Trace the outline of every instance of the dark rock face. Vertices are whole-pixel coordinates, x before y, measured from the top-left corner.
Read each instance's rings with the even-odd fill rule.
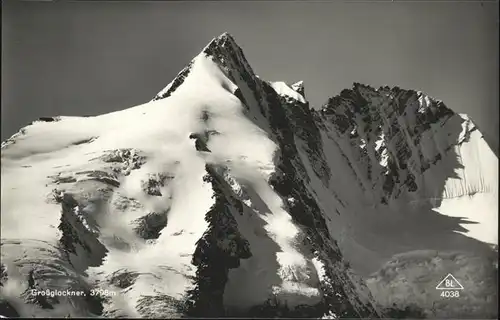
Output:
[[[315,173],[325,186],[328,186],[331,175],[330,169],[326,161],[323,149],[321,133],[315,122],[313,111],[309,107],[308,103],[302,103],[293,99],[280,96],[280,103],[284,108],[286,115],[290,122],[291,129],[296,137],[304,142],[301,145],[310,162]]]
[[[317,317],[331,312],[341,317],[378,317],[374,308],[359,301],[353,301],[351,297],[355,290],[351,282],[347,277],[341,252],[336,243],[330,236],[322,213],[311,193],[306,189],[307,175],[302,162],[295,146],[293,126],[290,121],[276,92],[269,85],[264,85],[268,103],[270,107],[270,116],[269,120],[282,154],[278,161],[276,173],[272,176],[269,182],[274,189],[283,199],[292,198],[296,200],[293,206],[289,208],[289,212],[293,219],[302,226],[307,235],[307,243],[311,249],[311,254],[325,264],[325,279],[322,284],[323,300],[321,304],[315,308],[309,309],[312,313],[306,316],[311,317]]]
[[[134,229],[138,236],[146,240],[153,239],[157,239],[160,235],[161,231],[165,228],[167,224],[168,218],[167,212],[152,212],[134,221],[133,224],[137,226]]]
[[[163,92],[163,91],[156,95],[152,100],[154,101],[167,98],[182,84],[189,74],[192,66],[192,62],[189,64],[179,73],[171,84],[171,85],[167,90]]]
[[[330,98],[319,113],[323,120],[333,125],[340,139],[345,139],[350,145],[345,152],[354,152],[356,159],[349,159],[350,163],[358,164],[356,175],[362,180],[371,180],[373,185],[363,187],[376,189],[380,187],[384,190],[385,195],[382,200],[398,197],[404,187],[410,192],[416,192],[418,187],[415,179],[429,168],[433,164],[441,159],[442,154],[438,153],[431,159],[425,157],[422,151],[421,140],[434,123],[443,126],[448,120],[459,118],[441,102],[429,99],[413,90],[404,90],[397,87],[392,88],[384,87],[377,90],[365,85],[355,83],[352,89],[342,91],[340,95]],[[459,120],[454,134],[461,131]],[[427,106],[421,102],[425,98]]]
[[[44,122],[56,122],[61,120],[60,117],[41,117],[37,120]]]
[[[98,266],[102,261],[107,251],[107,250],[99,241],[96,234],[92,230],[86,220],[86,218],[78,214],[81,207],[79,204],[71,194],[65,193],[60,200],[62,208],[62,213],[60,223],[58,228],[62,233],[60,240],[60,244],[65,251],[72,254],[77,255],[83,254],[92,257],[88,260],[91,266]],[[80,248],[83,252],[77,249]]]
[[[87,144],[92,142],[96,140],[97,139],[99,138],[97,137],[89,137],[91,138],[81,139],[83,140],[78,140],[72,143],[73,146],[79,146],[77,145]]]
[[[145,318],[166,319],[182,318],[185,313],[185,307],[182,301],[179,301],[176,299],[167,295],[161,295],[159,296],[141,296],[137,302],[137,309],[141,316]]]
[[[305,88],[303,82],[304,81],[299,81],[291,86],[291,88],[297,92],[305,98],[306,98],[305,93]]]
[[[226,33],[215,39],[205,48],[204,53],[212,59],[217,64],[218,64],[232,82],[236,84],[239,88],[234,93],[249,111],[248,101],[254,100],[257,102],[260,113],[265,116],[266,112],[265,107],[262,103],[264,99],[262,95],[262,81],[257,77],[248,63],[242,50],[235,42],[233,38],[230,34]],[[250,97],[244,97],[241,90],[242,85],[248,88],[253,95]]]
[[[4,264],[0,264],[0,286],[3,286],[5,282],[8,278],[6,266]]]
[[[162,196],[161,190],[160,189],[170,182],[175,177],[167,175],[163,173],[158,173],[156,174],[150,174],[147,180],[143,181],[142,182],[142,188],[146,194],[153,196]]]
[[[235,96],[240,100],[242,104],[248,108],[248,104],[242,93],[240,88],[237,88],[234,93]]]
[[[7,149],[9,145],[15,144],[17,138],[21,137],[26,134],[26,128],[21,128],[17,133],[13,135],[9,138],[1,142],[1,149]]]
[[[201,151],[210,152],[209,147],[208,149],[207,142],[208,140],[206,135],[203,135],[194,133],[189,136],[190,139],[194,139],[195,141],[195,147],[197,151]]]
[[[10,318],[16,318],[20,317],[20,316],[14,307],[6,300],[1,297],[0,298],[0,315]]]
[[[137,272],[133,272],[126,270],[118,270],[112,274],[109,280],[109,283],[119,288],[124,289],[125,289],[133,285],[135,281],[139,275]]]
[[[116,150],[112,150],[100,157],[92,160],[99,160],[109,164],[113,165],[113,171],[118,174],[121,173],[126,176],[129,175],[132,170],[139,169],[147,160],[146,156],[142,155],[140,151],[132,149],[118,149]]]
[[[118,187],[120,186],[120,182],[118,180],[117,176],[113,173],[108,172],[99,170],[93,170],[91,171],[85,171],[77,172],[77,175],[82,175],[86,177],[87,179],[101,182],[105,184],[109,185],[113,187]]]
[[[209,228],[198,242],[192,260],[192,264],[198,267],[196,274],[195,288],[189,292],[186,308],[187,316],[198,317],[220,317],[225,315],[225,309],[223,303],[223,296],[229,269],[238,267],[241,259],[248,259],[251,255],[248,241],[239,233],[237,224],[227,203],[222,182],[215,169],[207,165],[206,183],[211,183],[214,191],[215,203],[206,215],[206,220],[209,224]]]

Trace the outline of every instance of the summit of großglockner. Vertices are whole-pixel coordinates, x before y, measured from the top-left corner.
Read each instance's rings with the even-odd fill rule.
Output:
[[[225,32],[214,38],[201,50],[200,54],[190,61],[185,68],[183,68],[173,80],[153,98],[153,101],[163,99],[170,96],[185,80],[188,77],[195,62],[199,57],[208,58],[214,62],[225,72],[228,77],[233,78],[232,74],[239,74],[247,79],[254,79],[256,76],[245,57],[245,56],[241,48],[236,42],[231,34],[227,32]]]

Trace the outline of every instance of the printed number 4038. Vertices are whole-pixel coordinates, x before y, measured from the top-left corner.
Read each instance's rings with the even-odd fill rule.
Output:
[[[440,295],[441,297],[450,298],[457,298],[461,295],[459,295],[459,291],[451,291],[445,290],[447,291],[442,291]]]

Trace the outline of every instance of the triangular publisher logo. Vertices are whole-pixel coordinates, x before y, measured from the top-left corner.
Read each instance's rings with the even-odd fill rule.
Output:
[[[437,290],[461,290],[465,288],[460,284],[460,283],[452,274],[448,274],[436,287]]]

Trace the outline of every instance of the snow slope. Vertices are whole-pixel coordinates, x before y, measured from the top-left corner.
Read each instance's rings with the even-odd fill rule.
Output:
[[[320,112],[309,108],[302,83],[267,82],[256,76],[230,34],[222,34],[205,47],[175,79],[146,104],[94,117],[59,117],[35,121],[2,144],[1,238],[2,271],[0,314],[9,316],[38,317],[90,316],[129,317],[232,316],[339,317],[370,318],[384,315],[372,280],[369,289],[363,279],[378,270],[395,255],[415,250],[462,251],[482,255],[492,254],[491,244],[497,244],[497,160],[470,119],[456,113],[422,93],[394,88],[375,89],[357,84],[328,101]],[[33,294],[45,290],[57,294],[53,297]],[[70,290],[75,295],[57,296],[58,290]]]

